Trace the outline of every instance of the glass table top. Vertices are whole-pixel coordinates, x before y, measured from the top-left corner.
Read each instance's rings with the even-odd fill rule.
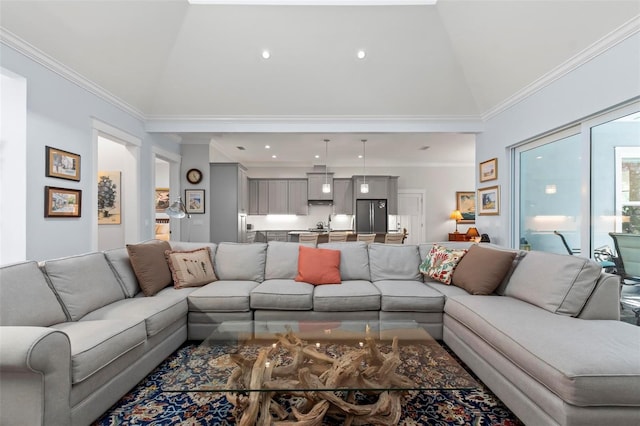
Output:
[[[172,372],[163,380],[162,391],[171,392],[257,392],[365,390],[369,391],[466,389],[478,387],[477,383],[461,365],[434,339],[414,321],[238,321],[221,323],[210,336],[186,355],[175,360]]]

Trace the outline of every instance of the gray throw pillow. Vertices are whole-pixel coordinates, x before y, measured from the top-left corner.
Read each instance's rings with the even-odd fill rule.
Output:
[[[493,293],[500,284],[510,269],[516,253],[514,252],[496,250],[473,244],[462,258],[454,270],[452,279],[454,285],[464,289],[468,292],[475,295],[487,295]]]

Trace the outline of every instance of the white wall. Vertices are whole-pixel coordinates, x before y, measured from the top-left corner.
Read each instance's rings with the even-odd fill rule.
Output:
[[[151,148],[155,145],[179,155],[180,146],[169,138],[145,133],[142,120],[120,109],[11,48],[3,44],[0,66],[27,79],[27,140],[26,153],[27,163],[25,192],[28,196],[26,202],[25,217],[27,225],[26,254],[27,259],[41,260],[92,251],[91,236],[93,232],[95,206],[89,201],[97,189],[96,176],[92,160],[96,154],[92,138],[92,117],[142,139],[139,168],[140,217],[139,240],[151,238],[153,234],[153,200],[155,183],[150,178],[153,174],[150,168],[153,163]],[[44,189],[46,185],[83,190],[83,200],[80,218],[44,218]],[[45,177],[45,148],[48,145],[81,155],[81,182]]]
[[[555,81],[509,109],[486,121],[485,131],[477,136],[476,151],[476,162],[481,162],[494,157],[498,157],[499,167],[498,180],[484,183],[476,182],[477,187],[496,184],[501,186],[501,211],[499,216],[479,216],[476,221],[479,231],[490,235],[492,242],[507,246],[511,246],[511,218],[512,214],[511,197],[512,186],[509,147],[539,135],[589,116],[634,98],[640,96],[640,34],[637,33]]]

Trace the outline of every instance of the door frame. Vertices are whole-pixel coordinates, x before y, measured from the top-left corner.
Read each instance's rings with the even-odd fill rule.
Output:
[[[425,204],[426,196],[426,189],[398,189],[398,195],[403,194],[420,194],[422,200],[421,205],[422,214],[421,217],[419,243],[426,241],[426,231],[427,231],[425,226],[426,222],[426,202]],[[398,201],[398,214],[400,217],[399,205]],[[416,232],[412,230],[411,232]]]

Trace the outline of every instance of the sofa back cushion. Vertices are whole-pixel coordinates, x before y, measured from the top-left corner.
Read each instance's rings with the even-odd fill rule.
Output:
[[[56,296],[49,286],[44,275],[36,262],[31,261],[0,267],[0,326],[40,326],[44,327],[67,321],[65,313]]]
[[[215,256],[214,268],[219,279],[222,280],[238,280],[264,282],[265,272],[267,244],[263,243],[237,243],[223,242],[218,244]]]
[[[340,276],[343,281],[352,280],[362,280],[371,281],[370,275],[368,246],[366,242],[335,242],[333,243],[325,243],[317,245],[319,248],[335,250],[340,250]]]
[[[591,260],[575,256],[563,255],[535,251],[531,251],[521,259],[518,265],[514,270],[504,290],[504,295],[522,300],[557,314],[571,316],[577,316],[583,308],[595,287],[602,270],[599,264]]]
[[[136,276],[141,289],[145,296],[153,296],[161,290],[173,283],[171,272],[165,257],[165,252],[171,250],[171,246],[167,241],[159,240],[152,240],[137,244],[127,244],[126,247],[130,258],[131,264]]]
[[[123,247],[121,248],[107,250],[103,252],[105,256],[115,273],[125,293],[126,297],[134,297],[137,293],[141,291],[134,271],[132,267],[127,249]]]
[[[515,251],[497,250],[481,245],[472,245],[464,256],[459,262],[454,271],[452,276],[453,284],[464,289],[470,293],[476,295],[487,295],[492,293],[496,290],[510,270],[517,253]]]
[[[98,252],[46,261],[43,267],[51,284],[61,300],[69,318],[75,322],[87,314],[103,306],[125,298],[124,292],[103,253]]]
[[[422,280],[419,268],[421,260],[418,246],[414,245],[384,244],[380,243],[373,243],[369,245],[369,256],[371,276],[371,281],[392,280],[411,280],[420,281]]]
[[[265,274],[265,279],[294,279],[298,271],[298,262],[299,244],[292,242],[269,241],[267,248]]]

